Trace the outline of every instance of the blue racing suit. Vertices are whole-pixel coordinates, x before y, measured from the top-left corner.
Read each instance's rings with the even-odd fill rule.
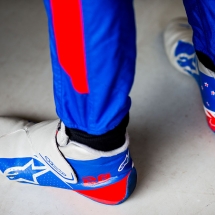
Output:
[[[193,41],[195,50],[202,53],[208,57],[214,65],[215,59],[215,0],[183,0],[189,23],[191,26],[193,30]],[[205,64],[204,62],[201,63]]]
[[[54,84],[54,95],[57,114],[67,127],[81,130],[91,134],[98,135],[103,134],[116,127],[122,120],[129,111],[131,104],[131,100],[129,94],[133,83],[135,70],[136,46],[136,39],[133,5],[133,0],[52,0],[44,0],[48,18],[49,32]]]

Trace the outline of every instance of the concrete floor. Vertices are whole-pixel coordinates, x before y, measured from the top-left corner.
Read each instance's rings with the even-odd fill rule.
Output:
[[[145,214],[150,215],[215,215],[215,134],[207,127],[198,87],[192,79],[177,72],[169,63],[164,50],[162,35],[165,26],[172,18],[185,15],[181,0],[135,0],[136,17],[138,34],[137,44],[138,48],[137,66],[135,82],[131,95],[133,101],[129,131],[131,138],[131,151],[138,173],[138,182],[137,187],[130,199],[120,206],[107,206],[96,203],[73,192],[59,189],[38,187],[11,182],[0,176],[0,215],[15,214],[29,214],[36,215],[43,214],[88,215],[92,214],[131,215]],[[17,116],[37,120],[55,119],[56,117],[52,93],[52,77],[49,54],[47,28],[47,21],[42,1],[33,0],[29,1],[25,0],[0,0],[0,100],[1,104],[0,115]]]

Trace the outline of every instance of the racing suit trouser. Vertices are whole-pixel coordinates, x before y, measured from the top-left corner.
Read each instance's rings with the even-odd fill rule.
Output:
[[[190,24],[193,30],[193,42],[198,58],[204,66],[211,70],[215,72],[215,0],[183,0],[183,1],[187,15],[189,24]]]
[[[44,0],[46,10],[48,18],[50,48],[52,64],[54,89],[54,95],[56,110],[59,117],[67,127],[72,131],[81,134],[83,131],[82,139],[89,139],[95,135],[105,135],[119,126],[121,131],[124,131],[128,123],[128,114],[131,104],[131,100],[129,94],[133,83],[135,71],[136,47],[136,36],[133,5],[133,0],[61,0]]]

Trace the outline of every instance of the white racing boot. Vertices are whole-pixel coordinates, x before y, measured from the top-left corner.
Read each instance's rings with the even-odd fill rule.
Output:
[[[63,123],[58,121],[47,121],[36,124],[23,120],[4,117],[0,117],[0,171],[4,176],[13,181],[43,186],[48,186],[72,190],[93,200],[101,203],[114,205],[119,204],[126,200],[131,194],[135,188],[137,178],[135,169],[128,149],[129,141],[127,136],[124,146],[109,152],[103,152],[92,149],[79,143],[70,141],[65,133],[65,127]]]
[[[171,21],[168,25],[164,33],[164,43],[167,55],[169,59],[171,64],[179,71],[185,74],[192,76],[196,81],[199,86],[201,92],[203,104],[204,109],[209,127],[215,132],[215,73],[204,66],[198,59],[195,53],[195,50],[192,41],[192,33],[193,35],[192,29],[188,23],[187,18],[178,18]]]

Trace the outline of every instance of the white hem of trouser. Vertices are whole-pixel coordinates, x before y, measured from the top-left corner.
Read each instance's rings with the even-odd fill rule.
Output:
[[[97,156],[102,157],[108,157],[116,155],[121,153],[127,149],[129,145],[129,137],[127,132],[125,136],[126,138],[126,139],[125,143],[121,147],[111,151],[106,152],[102,151],[96,150],[92,148],[82,144],[74,141],[70,141],[69,144],[73,144],[82,148],[83,149],[84,149],[90,153],[91,153]]]

